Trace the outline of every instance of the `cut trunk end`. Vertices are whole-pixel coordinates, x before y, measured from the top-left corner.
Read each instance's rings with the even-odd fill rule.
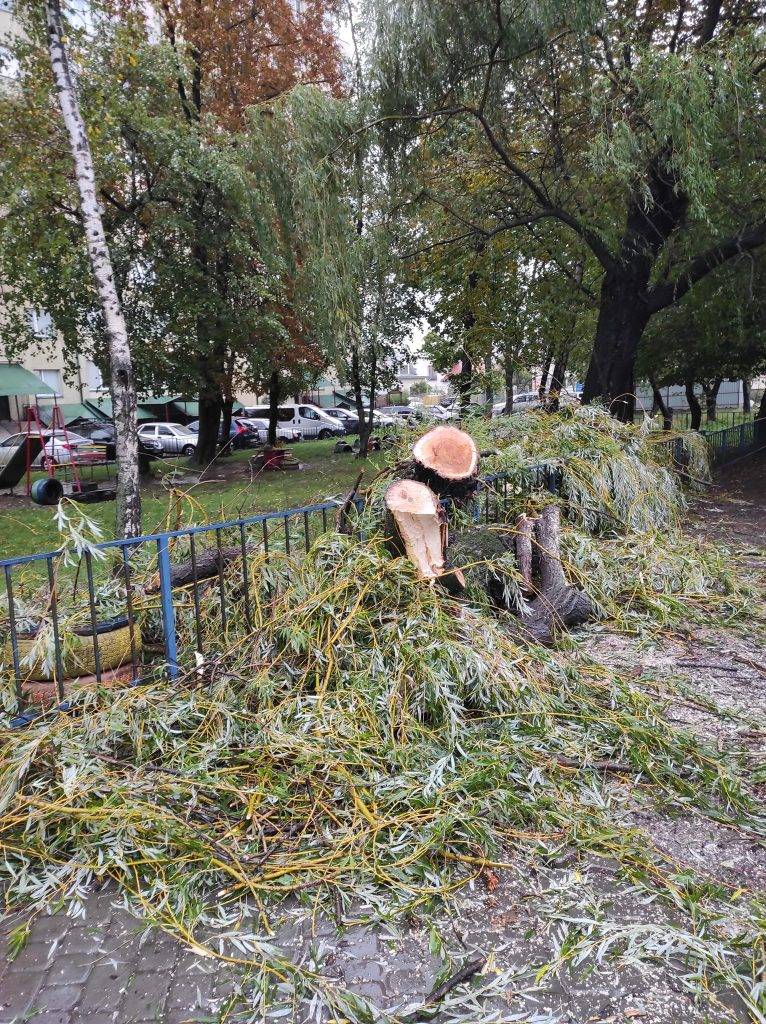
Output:
[[[397,480],[387,489],[384,500],[387,522],[386,532],[395,553],[407,556],[415,566],[421,579],[434,579],[445,574],[445,551],[448,539],[446,517],[435,493],[425,484],[412,480]],[[447,574],[459,576],[453,583],[462,584],[459,574]]]
[[[439,426],[427,432],[413,446],[413,458],[416,463],[443,480],[450,481],[463,481],[475,478],[478,470],[479,453],[473,439],[465,432],[453,427]]]
[[[426,484],[440,497],[460,501],[471,497],[478,486],[479,452],[473,439],[466,433],[454,427],[441,426],[431,429],[414,444],[410,470],[406,475]]]

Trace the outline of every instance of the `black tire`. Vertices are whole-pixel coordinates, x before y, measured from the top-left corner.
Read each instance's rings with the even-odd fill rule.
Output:
[[[318,434],[318,439],[325,440],[334,436],[332,431],[326,428],[321,428]]]
[[[182,448],[181,453],[184,456],[189,457],[193,457],[196,452],[196,446],[188,444]]]

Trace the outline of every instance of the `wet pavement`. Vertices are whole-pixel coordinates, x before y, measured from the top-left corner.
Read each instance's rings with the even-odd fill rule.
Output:
[[[626,893],[607,862],[539,871],[531,864],[493,877],[491,888],[483,881],[474,882],[459,893],[450,916],[436,917],[427,929],[421,924],[340,927],[308,906],[288,908],[271,941],[294,963],[318,963],[325,982],[338,991],[349,990],[374,1005],[373,1021],[390,1014],[400,1019],[423,1009],[435,985],[466,963],[483,962],[483,970],[447,994],[436,1021],[524,1021],[536,1024],[639,1021],[643,1024],[699,1024],[748,1019],[724,1004],[698,1005],[684,983],[688,964],[628,965],[590,956],[574,972],[569,968],[536,982],[535,972],[553,956],[564,931],[556,916],[566,913],[570,901],[583,899],[619,928],[623,943],[648,924],[660,940],[672,934],[674,925],[655,904]],[[62,913],[37,918],[25,947],[14,961],[4,961],[0,978],[0,1024],[187,1024],[197,1022],[271,1019],[249,1004],[247,980],[230,967],[188,951],[168,934],[146,928],[117,903],[114,890],[102,890],[86,897],[83,916],[71,918]],[[333,1015],[307,999],[295,1006],[272,1004],[273,1019],[301,1022],[331,1020]],[[439,938],[438,956],[433,951],[434,932]]]

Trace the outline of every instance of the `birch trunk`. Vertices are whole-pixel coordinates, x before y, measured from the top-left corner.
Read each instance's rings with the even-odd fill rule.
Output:
[[[136,398],[131,357],[125,322],[116,288],[97,197],[94,167],[86,130],[79,107],[75,85],[65,46],[60,4],[59,0],[46,0],[46,17],[51,67],[64,123],[69,137],[79,195],[80,210],[85,230],[89,258],[98,293],[105,326],[109,352],[118,483],[117,487],[116,528],[118,536],[131,537],[141,535],[141,510],[136,423]]]

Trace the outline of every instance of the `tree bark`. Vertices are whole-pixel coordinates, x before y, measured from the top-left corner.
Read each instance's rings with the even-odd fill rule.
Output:
[[[459,396],[459,406],[461,418],[465,416],[469,413],[472,392],[473,388],[473,364],[471,359],[466,350],[463,350],[461,362],[462,366],[460,374],[458,375],[456,383]]]
[[[223,383],[226,377],[226,352],[224,343],[215,341],[214,329],[202,318],[198,318],[197,333],[200,350],[197,356],[197,374],[199,382],[199,429],[194,461],[198,466],[206,468],[214,462],[219,452],[220,439],[221,416],[223,405]]]
[[[274,369],[271,374],[269,382],[269,416],[267,438],[267,443],[272,446],[276,446],[278,439],[277,433],[279,409],[279,404],[281,400],[281,386],[278,369]]]
[[[744,378],[742,381],[743,407],[743,413],[751,413],[751,404],[750,381]]]
[[[766,444],[766,388],[762,395],[758,411],[756,415],[755,434],[756,441],[761,444]]]
[[[461,572],[467,584],[485,590],[494,604],[519,617],[518,631],[521,636],[543,643],[550,643],[562,627],[578,625],[597,616],[598,609],[594,601],[583,591],[567,582],[560,558],[560,516],[558,506],[547,506],[539,517],[533,518],[523,515],[517,520],[513,540],[506,533],[489,527],[477,527],[461,533],[447,549],[447,564],[456,572]],[[510,552],[514,552],[521,580],[520,593],[509,587],[498,567]]]
[[[634,367],[640,341],[649,318],[649,314],[644,302],[644,288],[648,281],[622,271],[610,271],[605,276],[602,285],[598,320],[593,350],[585,381],[582,402],[587,404],[600,396],[615,417],[625,422],[632,422],[635,406]]]
[[[557,412],[560,407],[560,395],[565,385],[565,377],[567,368],[569,352],[569,345],[564,343],[557,354],[551,378],[546,407],[549,412]]]
[[[222,402],[220,395],[212,395],[208,392],[201,392],[199,398],[199,427],[197,444],[195,454],[193,458],[196,465],[206,468],[214,462],[219,452],[219,442]]]
[[[491,377],[492,371],[492,358],[491,354],[486,354],[484,361],[484,366],[486,379],[485,392],[485,404],[487,407],[486,415],[491,417],[492,411],[492,407],[494,403],[494,390]]]
[[[719,379],[712,380],[711,384],[703,383],[702,387],[705,395],[705,402],[706,418],[707,422],[715,422],[717,419],[717,397],[723,379]]]
[[[538,390],[538,396],[542,402],[545,395],[547,386],[549,372],[554,355],[554,346],[551,342],[547,348],[543,364],[540,382]]]
[[[505,349],[504,356],[505,402],[503,411],[505,415],[511,415],[513,412],[514,394],[514,372],[515,366],[514,351],[509,344]]]
[[[226,451],[230,451],[230,433],[233,414],[233,406],[234,402],[233,398],[229,397],[224,399],[222,403],[219,435],[221,439],[220,446],[221,450]]]
[[[673,416],[672,409],[665,403],[660,390],[654,381],[651,377],[649,381],[652,389],[653,399],[654,403],[661,413],[663,418],[663,430],[668,431],[672,429],[673,423]]]
[[[133,537],[141,534],[141,505],[136,414],[136,397],[131,354],[123,311],[117,291],[98,200],[92,155],[64,42],[64,33],[59,0],[47,0],[45,5],[51,67],[64,123],[69,137],[89,258],[99,297],[109,352],[117,472],[116,531],[118,536]]]
[[[355,406],[359,425],[359,436],[357,457],[363,459],[367,457],[370,437],[372,430],[372,418],[371,409],[369,416],[365,407],[362,389],[360,361],[358,347],[354,345],[351,358],[351,381],[354,393]]]
[[[368,414],[365,432],[365,450],[364,457],[366,457],[370,443],[370,437],[374,427],[374,418],[373,416],[376,405],[377,373],[377,348],[373,345],[371,349],[370,358],[370,388],[368,406]],[[361,457],[361,440],[360,447],[359,457]]]
[[[691,429],[699,430],[701,426],[702,416],[702,411],[701,406],[694,391],[694,382],[688,379],[685,383],[685,390],[687,401],[691,414]]]

